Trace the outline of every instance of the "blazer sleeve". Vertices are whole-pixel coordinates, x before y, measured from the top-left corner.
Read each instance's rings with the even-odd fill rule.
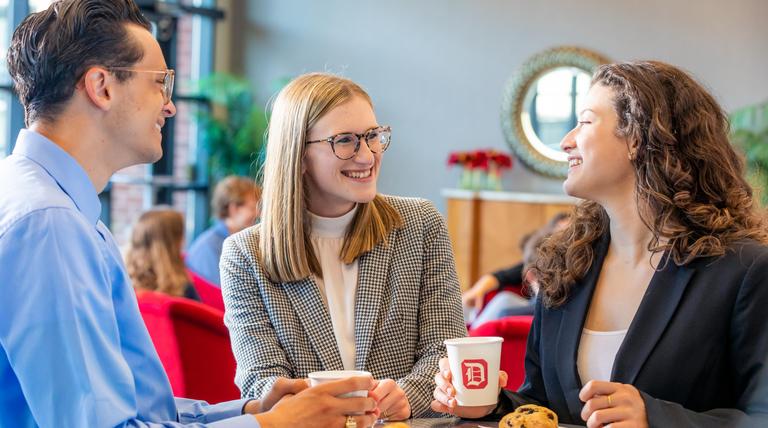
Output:
[[[429,201],[422,201],[424,237],[423,267],[419,297],[419,338],[415,354],[415,363],[409,375],[396,381],[406,394],[414,417],[435,415],[429,408],[435,386],[434,377],[438,367],[439,359],[446,356],[444,340],[450,338],[465,337],[467,332],[462,313],[459,288],[451,244],[445,224],[441,215]]]
[[[293,378],[293,367],[279,341],[268,314],[258,282],[262,277],[256,273],[260,270],[256,264],[255,248],[249,248],[247,238],[236,235],[225,240],[220,265],[222,291],[225,305],[225,313],[224,322],[229,330],[233,352],[237,363],[235,382],[240,389],[243,397],[259,398],[269,391],[278,377]]]
[[[729,339],[723,341],[723,346],[728,346],[731,357],[732,375],[732,386],[735,396],[735,408],[724,408],[714,409],[703,412],[696,412],[685,408],[679,404],[654,398],[645,393],[641,392],[646,408],[646,413],[650,427],[663,426],[672,426],[680,428],[701,428],[730,426],[737,427],[768,426],[768,374],[767,370],[768,346],[768,317],[765,312],[768,307],[768,252],[763,252],[749,268],[743,278],[736,301],[732,311]]]

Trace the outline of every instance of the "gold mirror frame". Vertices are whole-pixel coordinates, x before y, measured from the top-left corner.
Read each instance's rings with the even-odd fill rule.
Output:
[[[574,67],[585,71],[591,76],[599,65],[610,62],[607,58],[595,52],[582,48],[566,46],[552,48],[532,56],[517,70],[506,84],[503,95],[501,119],[503,132],[510,147],[517,157],[532,170],[551,177],[560,178],[566,178],[568,165],[567,160],[559,160],[542,152],[548,148],[540,142],[534,142],[528,137],[534,130],[526,128],[526,123],[523,119],[523,115],[527,114],[524,108],[525,98],[532,85],[544,74],[559,67]]]

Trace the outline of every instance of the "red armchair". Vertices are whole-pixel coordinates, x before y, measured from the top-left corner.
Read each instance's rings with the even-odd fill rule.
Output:
[[[220,311],[224,312],[224,303],[221,289],[196,273],[191,270],[187,269],[188,274],[192,281],[192,283],[202,302]]]
[[[138,292],[139,309],[170,381],[175,396],[204,400],[212,404],[240,398],[239,390],[234,383],[234,379],[236,364],[232,353],[228,331],[223,323],[223,313],[206,305],[187,299],[173,297],[153,292]]]
[[[490,321],[473,328],[469,332],[469,336],[497,336],[505,338],[502,344],[500,369],[506,372],[509,376],[505,389],[516,391],[523,383],[525,374],[524,363],[528,333],[531,327],[533,316],[511,316],[496,320]]]

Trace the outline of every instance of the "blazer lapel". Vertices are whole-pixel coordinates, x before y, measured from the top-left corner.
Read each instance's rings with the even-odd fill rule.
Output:
[[[583,279],[575,286],[569,299],[562,312],[560,326],[557,335],[556,355],[558,376],[565,395],[570,413],[576,420],[580,420],[580,414],[583,404],[578,398],[578,394],[582,386],[578,374],[578,370],[576,365],[578,348],[583,328],[596,285],[607,251],[611,236],[606,232],[596,244],[594,262]]]
[[[310,277],[299,281],[285,284],[284,289],[313,347],[321,362],[323,370],[343,370],[343,365],[330,316],[319,289],[315,281]]]
[[[361,256],[359,260],[359,271],[355,302],[355,321],[356,369],[363,370],[366,366],[366,360],[375,334],[382,301],[382,295],[388,278],[392,247],[396,246],[397,230],[393,230],[388,237],[388,245],[378,244],[369,252]]]
[[[692,266],[677,266],[670,260],[664,269],[655,273],[649,285],[623,342],[617,353],[611,377],[613,381],[633,384],[648,357],[658,342],[674,314],[684,292],[695,270]],[[666,260],[661,260],[662,265]],[[668,258],[666,253],[664,259]]]

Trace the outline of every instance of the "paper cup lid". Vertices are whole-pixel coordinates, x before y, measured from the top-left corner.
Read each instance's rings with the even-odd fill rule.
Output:
[[[450,339],[445,340],[444,343],[446,346],[469,345],[476,345],[485,344],[500,343],[504,341],[503,337],[489,336],[483,336],[481,337],[469,337]]]

